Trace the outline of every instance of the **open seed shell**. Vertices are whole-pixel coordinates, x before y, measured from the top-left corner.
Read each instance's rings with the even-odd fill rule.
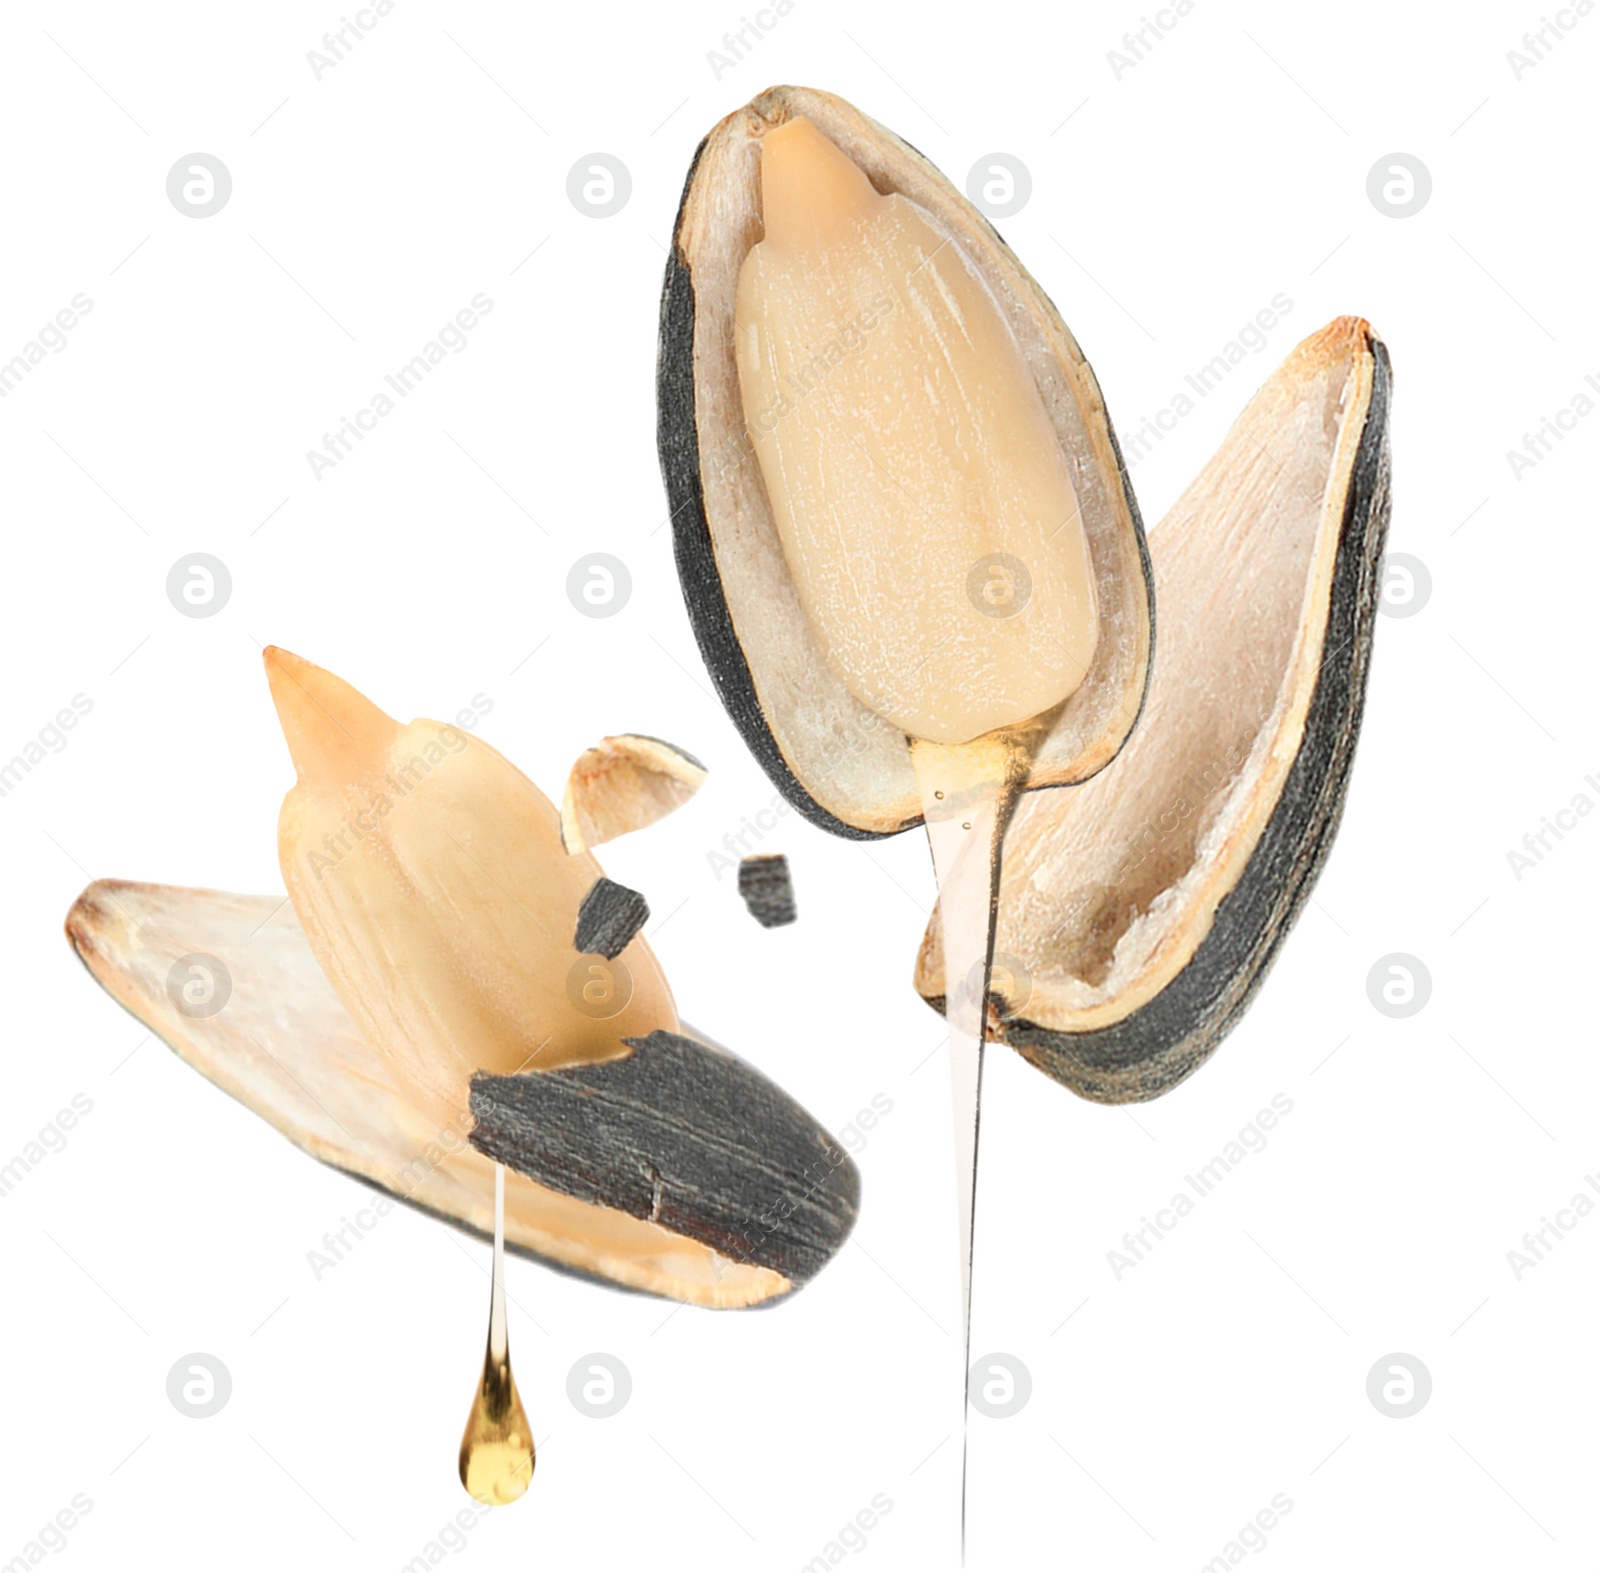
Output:
[[[288,903],[279,897],[240,895],[102,880],[85,889],[66,920],[67,937],[100,985],[194,1068],[311,1155],[410,1205],[487,1238],[493,1231],[494,1163],[470,1146],[471,1126],[438,1128],[402,1094],[322,973]],[[570,1197],[507,1169],[506,1240],[508,1250],[623,1287],[715,1309],[767,1303],[796,1289],[802,1279],[775,1266],[761,1249],[734,1260],[683,1231],[707,1235],[724,1225],[720,1215],[697,1226],[692,1206],[679,1206],[679,1230]],[[682,1028],[680,1057],[696,1067],[702,1055],[711,1069],[694,1076],[733,1077],[747,1103],[769,1111],[777,1127],[764,1134],[778,1146],[799,1142],[832,1145],[827,1133],[756,1071]],[[690,1102],[699,1120],[678,1146],[738,1153],[747,1133],[727,1130],[717,1106]],[[199,956],[216,979],[210,1004],[191,1006],[171,979],[175,963]],[[854,1220],[854,1205],[835,1212],[832,1242],[814,1237],[804,1263],[812,1271],[842,1242]],[[727,1188],[760,1191],[767,1173],[744,1174],[731,1159],[723,1175]],[[848,1183],[859,1183],[847,1157]]]
[[[1152,1099],[1193,1073],[1240,1018],[1304,903],[1328,853],[1344,802],[1366,687],[1389,512],[1389,356],[1363,320],[1342,317],[1303,342],[1273,375],[1151,538],[1163,624],[1147,706],[1138,730],[1112,767],[1084,786],[1024,798],[1005,840],[989,1033],[1083,1097],[1110,1103]],[[917,962],[916,987],[937,1008],[943,1008],[939,923],[932,922]]]
[[[733,332],[739,266],[761,236],[760,145],[765,133],[802,114],[859,166],[880,193],[899,193],[937,220],[999,303],[1059,439],[1081,508],[1098,603],[1100,636],[1088,674],[1072,696],[1050,713],[1029,785],[1058,785],[1084,780],[1110,763],[1137,718],[1148,675],[1153,614],[1147,557],[1138,513],[1096,379],[1052,304],[987,222],[923,155],[842,100],[811,89],[775,86],[720,123],[703,142],[688,176],[667,267],[661,313],[658,441],[671,512],[680,580],[700,648],[725,706],[761,764],[797,810],[834,833],[858,837],[895,833],[921,821],[920,798],[906,737],[857,700],[827,661],[796,593],[744,423]]]

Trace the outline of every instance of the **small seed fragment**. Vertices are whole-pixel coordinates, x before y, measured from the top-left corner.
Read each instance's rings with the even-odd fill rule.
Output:
[[[640,931],[649,916],[649,906],[643,894],[603,876],[589,890],[579,907],[573,947],[581,953],[603,955],[607,960],[615,959]]]
[[[640,734],[623,734],[604,738],[599,744],[582,752],[571,769],[561,808],[561,836],[565,849],[572,855],[645,827],[667,816],[696,794],[707,778],[707,767],[685,751],[659,739]]]
[[[758,854],[744,858],[739,866],[738,889],[749,911],[763,927],[770,928],[794,923],[797,913],[792,881],[786,854]]]

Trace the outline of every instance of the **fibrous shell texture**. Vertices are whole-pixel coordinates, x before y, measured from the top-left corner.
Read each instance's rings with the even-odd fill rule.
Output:
[[[1389,356],[1363,320],[1340,318],[1299,345],[1250,404],[1216,454],[1151,536],[1162,622],[1146,713],[1129,744],[1106,772],[1080,787],[1025,797],[1005,838],[989,1034],[1083,1096],[1108,1103],[1150,1099],[1174,1086],[1206,1059],[1242,1014],[1308,895],[1333,840],[1346,794],[1370,661],[1389,508]],[[943,965],[936,920],[917,960],[916,987],[941,1006]]]
[[[629,1058],[555,1072],[473,1078],[474,1147],[571,1196],[627,1212],[700,1241],[731,1261],[759,1263],[800,1284],[820,1270],[849,1231],[859,1206],[859,1176],[841,1146],[782,1091],[728,1054],[716,1054],[682,1035],[659,1031],[629,1044]]]
[[[792,878],[786,854],[753,854],[742,859],[738,870],[738,890],[752,916],[764,927],[769,928],[788,925],[796,921],[797,911]]]

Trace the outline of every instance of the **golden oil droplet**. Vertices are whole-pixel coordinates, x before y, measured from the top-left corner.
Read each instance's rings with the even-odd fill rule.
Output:
[[[504,1166],[496,1165],[495,1228],[490,1325],[482,1375],[462,1438],[459,1457],[460,1479],[470,1495],[486,1505],[504,1505],[518,1500],[531,1485],[535,1461],[533,1436],[514,1381],[509,1355],[504,1280]]]

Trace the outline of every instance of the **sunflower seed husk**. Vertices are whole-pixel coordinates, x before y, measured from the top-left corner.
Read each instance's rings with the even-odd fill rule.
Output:
[[[797,912],[792,879],[787,858],[785,854],[757,854],[742,858],[738,872],[738,890],[752,916],[766,929],[796,922]]]
[[[1391,380],[1387,351],[1362,319],[1338,318],[1296,348],[1251,402],[1217,452],[1151,537],[1163,614],[1161,647],[1144,720],[1122,755],[1099,778],[1069,791],[1025,796],[1005,840],[989,1033],[1085,1098],[1112,1103],[1151,1099],[1178,1084],[1208,1057],[1242,1016],[1305,902],[1333,842],[1349,782],[1375,633],[1390,504],[1388,422]],[[918,958],[916,987],[937,1006],[943,993],[941,946],[933,923]]]
[[[100,880],[84,890],[66,920],[68,938],[96,982],[187,1063],[306,1152],[382,1191],[380,1215],[394,1198],[488,1240],[493,1235],[494,1163],[470,1145],[471,1114],[442,1128],[428,1119],[400,1090],[323,975],[286,899]],[[613,1208],[578,1201],[513,1171],[506,1178],[506,1241],[508,1250],[609,1284],[711,1308],[735,1308],[771,1302],[795,1286],[782,1272],[724,1256],[694,1239]],[[694,1067],[696,1052],[720,1068],[727,1055],[684,1029],[682,1062]],[[742,1096],[782,1107],[784,1096],[746,1065],[742,1076],[759,1089]],[[693,1116],[711,1141],[719,1130],[719,1109],[707,1102]],[[227,1111],[219,1102],[215,1118],[226,1123]],[[752,1183],[730,1174],[728,1186]]]
[[[859,1202],[859,1175],[842,1146],[792,1099],[730,1054],[712,1054],[678,1034],[659,1032],[629,1043],[629,1058],[555,1072],[473,1078],[474,1147],[569,1196],[628,1213],[699,1241],[725,1258],[770,1269],[799,1287],[826,1263],[853,1226]]]
[[[707,768],[690,753],[662,740],[639,733],[610,736],[580,755],[571,770],[561,805],[561,836],[569,853],[577,853],[649,826],[676,810],[697,793],[708,776]]]
[[[597,954],[614,960],[635,937],[648,919],[650,909],[644,896],[635,890],[602,877],[591,888],[580,905],[573,943],[576,950],[586,954]]]

